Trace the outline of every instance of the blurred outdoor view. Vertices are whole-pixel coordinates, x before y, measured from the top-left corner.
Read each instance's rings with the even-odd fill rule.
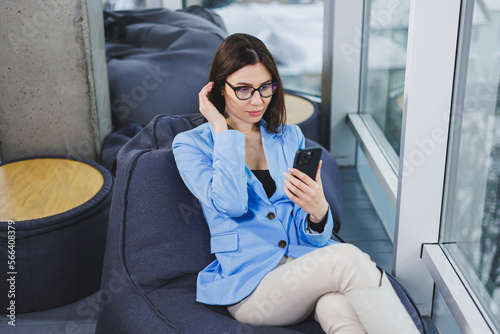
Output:
[[[457,105],[453,111],[451,126],[454,133],[450,145],[448,186],[449,192],[443,234],[441,242],[448,243],[445,247],[450,253],[483,305],[498,328],[500,328],[500,94],[500,3],[496,1],[484,1],[484,6],[475,2],[470,48],[463,48],[462,52],[467,64],[456,69],[462,86],[456,84]]]
[[[394,150],[395,154],[399,156],[400,146],[404,88],[410,0],[374,0],[365,2],[367,22],[363,32],[363,63],[361,81],[360,113],[370,116],[375,122]]]

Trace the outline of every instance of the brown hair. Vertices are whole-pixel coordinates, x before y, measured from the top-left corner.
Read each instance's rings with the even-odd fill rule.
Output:
[[[212,90],[208,95],[209,99],[220,112],[224,115],[225,107],[225,100],[221,93],[224,88],[227,77],[242,68],[248,65],[254,65],[260,63],[266,67],[272,77],[272,81],[279,83],[263,117],[266,122],[266,130],[270,133],[277,133],[284,130],[282,126],[286,121],[286,115],[284,99],[284,89],[278,71],[276,64],[271,54],[262,41],[252,35],[238,33],[231,35],[225,39],[219,48],[216,54],[212,64],[209,76],[209,81],[214,81],[214,86]]]

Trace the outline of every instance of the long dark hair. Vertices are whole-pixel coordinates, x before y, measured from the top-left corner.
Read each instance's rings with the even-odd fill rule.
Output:
[[[284,89],[278,71],[276,64],[271,54],[262,41],[252,35],[238,33],[231,35],[225,39],[219,48],[216,54],[212,64],[209,76],[209,81],[214,81],[214,86],[212,90],[208,95],[209,99],[220,112],[224,115],[225,107],[225,100],[221,92],[224,88],[227,77],[242,68],[248,65],[254,65],[260,63],[266,67],[272,77],[272,81],[279,83],[263,117],[266,122],[266,130],[270,133],[276,133],[283,131],[286,120],[286,115],[284,99]]]

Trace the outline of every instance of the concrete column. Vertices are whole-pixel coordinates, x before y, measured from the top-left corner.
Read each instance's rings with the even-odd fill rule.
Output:
[[[93,160],[98,160],[103,140],[111,130],[111,122],[107,73],[105,57],[102,6],[102,0],[35,0],[31,1],[3,0],[0,5],[0,160],[6,161],[30,156],[53,154],[87,158]]]

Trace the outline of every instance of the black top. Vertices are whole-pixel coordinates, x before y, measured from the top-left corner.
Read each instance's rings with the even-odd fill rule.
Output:
[[[270,174],[269,170],[252,170],[257,179],[261,182],[267,195],[269,199],[276,190],[276,185]],[[327,214],[320,223],[314,223],[310,222],[308,214],[308,226],[313,230],[320,233],[324,231],[324,227],[326,224]]]
[[[276,190],[276,185],[270,174],[269,170],[252,170],[252,171],[259,181],[261,182],[268,197],[269,199],[272,195]]]

